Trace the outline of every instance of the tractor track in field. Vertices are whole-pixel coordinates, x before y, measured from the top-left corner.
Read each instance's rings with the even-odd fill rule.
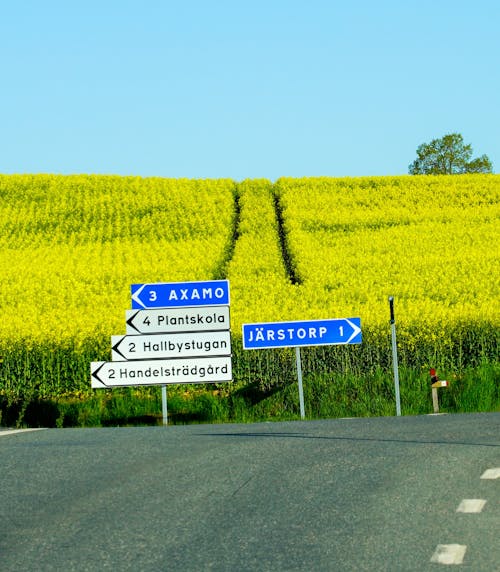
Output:
[[[288,234],[286,230],[284,218],[284,210],[280,200],[280,198],[273,184],[273,199],[278,231],[278,236],[282,258],[287,275],[290,281],[294,285],[300,285],[303,281],[296,269],[295,261],[290,249],[288,241]]]
[[[241,220],[241,213],[240,194],[238,188],[238,184],[235,184],[233,188],[234,212],[230,237],[228,244],[214,274],[214,279],[227,279],[228,268],[233,258],[237,242],[240,235],[239,229]]]

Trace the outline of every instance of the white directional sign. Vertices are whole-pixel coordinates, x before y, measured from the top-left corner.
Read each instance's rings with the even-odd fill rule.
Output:
[[[149,385],[162,385],[162,403],[163,423],[167,424],[166,384],[232,382],[231,341],[229,299],[229,283],[226,279],[190,282],[133,284],[131,288],[132,310],[126,310],[126,335],[111,336],[111,362],[91,362],[91,388]]]
[[[232,365],[230,356],[222,357],[206,357],[169,360],[154,360],[115,362],[91,362],[91,388],[99,388],[144,385],[158,385],[188,383],[212,383],[232,381]]]
[[[213,332],[201,332],[166,334],[112,336],[112,361],[151,359],[166,359],[186,357],[221,356],[231,354],[231,340],[229,331],[217,331]]]
[[[170,308],[137,310],[126,310],[126,334],[147,334],[175,332],[189,332],[217,330],[230,330],[230,319],[229,306],[204,306],[200,307]]]
[[[434,388],[444,387],[448,387],[448,381],[446,380],[438,380],[438,381],[432,384],[431,387]]]

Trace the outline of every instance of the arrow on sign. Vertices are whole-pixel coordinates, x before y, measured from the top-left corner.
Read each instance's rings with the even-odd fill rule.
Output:
[[[349,319],[345,319],[346,323],[352,328],[352,333],[348,340],[343,343],[347,344],[354,343],[353,341],[360,333],[361,335],[361,328],[355,323],[351,320]],[[358,318],[358,322],[359,324],[359,320]]]

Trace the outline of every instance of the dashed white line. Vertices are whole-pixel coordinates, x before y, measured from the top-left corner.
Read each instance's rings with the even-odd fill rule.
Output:
[[[470,513],[480,513],[484,507],[487,501],[482,499],[463,499],[457,508],[456,512]]]
[[[487,470],[482,474],[480,478],[483,479],[495,479],[500,478],[500,468],[492,468]]]
[[[431,558],[431,562],[435,563],[451,565],[454,564],[462,564],[465,554],[467,548],[465,545],[453,544],[439,544]]]
[[[16,434],[17,433],[35,431],[43,430],[46,428],[28,428],[24,429],[14,429],[0,430],[0,437],[8,435]]]
[[[448,565],[462,564],[463,562],[467,546],[458,544],[439,544],[436,548],[431,558],[431,562]],[[487,501],[483,499],[463,499],[456,510],[456,512],[469,513],[480,513],[483,509]],[[500,477],[500,468],[492,468],[487,470],[481,475],[481,479],[496,479]]]

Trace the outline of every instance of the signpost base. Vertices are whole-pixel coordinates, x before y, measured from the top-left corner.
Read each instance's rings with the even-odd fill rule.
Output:
[[[301,356],[300,351],[300,347],[296,347],[296,363],[298,383],[300,411],[301,419],[305,419],[305,410],[303,389],[302,378]]]
[[[438,388],[443,387],[448,387],[448,381],[444,380],[439,380],[435,369],[431,367],[430,371],[431,381],[432,394],[433,408],[435,414],[439,413]]]
[[[433,407],[434,413],[439,413],[439,409],[438,396],[437,388],[433,387],[432,388],[432,395]]]
[[[166,426],[168,425],[168,420],[167,399],[167,386],[163,384],[161,388],[162,392],[162,415],[163,425]]]

